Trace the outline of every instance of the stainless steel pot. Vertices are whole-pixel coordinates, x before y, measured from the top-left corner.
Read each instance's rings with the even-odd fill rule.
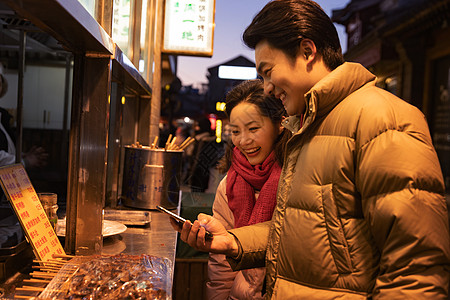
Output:
[[[182,160],[182,151],[158,149],[150,149],[149,147],[137,148],[129,146],[125,146],[124,164],[122,188],[122,200],[124,205],[132,207],[148,209],[156,209],[156,205],[160,205],[169,209],[178,207],[181,180]]]

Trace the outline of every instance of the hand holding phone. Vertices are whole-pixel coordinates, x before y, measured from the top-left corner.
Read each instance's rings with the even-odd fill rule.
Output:
[[[168,215],[177,222],[179,227],[181,228],[186,220],[182,217],[170,211],[165,208],[160,206],[156,206],[157,209],[162,212],[167,214]],[[206,230],[205,237],[206,240],[211,240],[213,236],[210,232]]]

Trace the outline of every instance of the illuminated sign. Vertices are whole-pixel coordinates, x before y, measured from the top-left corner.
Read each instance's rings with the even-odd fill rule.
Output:
[[[165,0],[164,23],[164,33],[162,47],[162,52],[179,54],[183,55],[204,56],[212,56],[213,52],[214,15],[215,7],[215,0]]]
[[[226,103],[224,102],[216,102],[216,110],[219,111],[225,111],[226,107]]]
[[[224,79],[230,79],[243,80],[256,79],[257,77],[257,72],[255,67],[232,66],[227,66],[223,65],[219,67],[218,74],[219,78]]]
[[[221,142],[222,138],[222,119],[221,121],[220,119],[216,121],[216,131],[215,129],[216,137],[216,142],[219,143]]]
[[[53,259],[53,255],[65,255],[63,248],[53,228],[24,168],[22,164],[15,164],[6,166],[0,168],[0,183],[16,214],[27,237],[28,242],[32,245],[34,252],[38,259],[45,261]]]

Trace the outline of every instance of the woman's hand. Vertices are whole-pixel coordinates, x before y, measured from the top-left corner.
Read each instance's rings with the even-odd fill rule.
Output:
[[[185,222],[182,228],[171,218],[171,223],[175,230],[180,231],[180,238],[192,247],[200,251],[202,251],[223,254],[234,257],[238,255],[238,245],[233,235],[231,235],[219,221],[211,216],[204,214],[199,214],[197,220],[192,224],[189,220]],[[207,229],[213,236],[212,238],[204,238]]]

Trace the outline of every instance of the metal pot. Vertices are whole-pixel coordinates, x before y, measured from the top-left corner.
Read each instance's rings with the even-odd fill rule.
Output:
[[[150,149],[149,147],[137,148],[129,146],[125,146],[124,164],[122,188],[122,200],[124,205],[132,207],[148,209],[156,209],[157,204],[170,209],[177,207],[179,200],[181,179],[182,161],[182,157],[183,151],[158,149]]]

